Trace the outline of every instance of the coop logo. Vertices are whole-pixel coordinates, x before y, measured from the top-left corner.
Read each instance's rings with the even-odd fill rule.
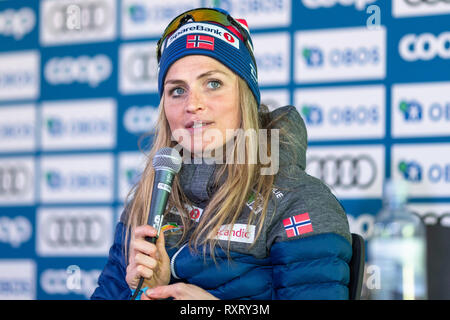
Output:
[[[67,2],[63,2],[47,0],[41,2],[40,14],[41,28],[40,33],[41,42],[45,45],[49,45],[65,43],[69,43],[86,42],[104,40],[110,40],[115,36],[116,16],[116,2],[109,0],[98,0],[94,1],[82,0],[78,0]]]
[[[398,169],[404,179],[410,182],[417,183],[422,181],[422,167],[418,162],[414,161],[401,161],[398,165]]]
[[[102,270],[93,269],[91,270],[79,269],[79,273],[80,277],[79,282],[79,286],[74,287],[68,286],[68,281],[71,275],[67,271],[67,269],[45,269],[40,276],[40,286],[45,293],[49,295],[67,295],[74,294],[83,296],[87,299],[89,299],[98,285],[97,282]]]
[[[146,132],[153,132],[156,127],[158,116],[158,111],[157,107],[151,106],[133,106],[128,108],[124,115],[123,122],[125,129],[129,132],[134,134],[138,134]]]
[[[32,9],[27,7],[24,7],[18,10],[8,9],[0,12],[0,36],[10,37],[14,37],[15,40],[20,40],[27,34],[31,32],[36,24],[36,20],[35,13]]]
[[[401,101],[399,107],[399,109],[403,115],[405,121],[410,122],[416,122],[422,120],[422,115],[423,109],[421,105],[421,104],[416,101],[411,101],[409,102],[405,101]]]
[[[47,82],[53,85],[66,85],[78,82],[78,83],[87,84],[91,87],[95,88],[96,87],[110,77],[112,72],[112,63],[109,57],[102,54],[91,57],[87,56],[82,56],[75,58],[71,57],[53,58],[49,60],[45,66],[44,73]]]
[[[303,56],[305,62],[308,67],[315,68],[323,66],[324,60],[323,51],[316,47],[311,47],[313,48],[304,48],[302,51],[302,58]]]
[[[37,228],[36,245],[38,253],[43,256],[96,255],[106,255],[111,244],[112,224],[112,210],[109,208],[95,207],[77,208],[39,208],[37,215]]]
[[[321,108],[315,105],[305,105],[301,108],[301,112],[304,117],[305,118],[308,125],[317,126],[322,124],[323,122],[323,112]]]
[[[353,5],[356,9],[360,11],[365,9],[368,5],[377,1],[378,0],[302,0],[303,5],[309,9],[328,8],[332,7],[338,4],[342,5],[343,6],[349,6]]]
[[[10,217],[2,216],[0,219],[0,243],[4,243],[9,245],[13,248],[19,248],[23,243],[27,242],[31,239],[32,233],[32,227],[30,221],[26,218],[22,216]]]
[[[31,300],[36,299],[36,267],[35,262],[31,260],[13,259],[7,260],[3,258],[0,262],[0,300]]]
[[[415,34],[408,34],[402,37],[399,43],[399,53],[403,60],[410,62],[418,61],[419,60],[428,61],[439,57],[442,59],[450,59],[450,32],[444,32],[439,35],[435,35],[430,33],[425,33],[417,35]]]

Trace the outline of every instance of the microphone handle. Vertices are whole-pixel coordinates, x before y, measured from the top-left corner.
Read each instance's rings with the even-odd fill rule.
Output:
[[[175,174],[171,171],[167,170],[155,170],[155,178],[152,193],[152,197],[150,207],[150,212],[148,218],[148,224],[153,226],[157,231],[157,237],[152,237],[146,236],[145,240],[151,243],[156,244],[157,239],[160,233],[163,217],[164,212],[167,205],[168,198],[171,191],[171,188]],[[135,300],[142,287],[145,278],[141,276],[137,287],[131,299],[131,300]]]

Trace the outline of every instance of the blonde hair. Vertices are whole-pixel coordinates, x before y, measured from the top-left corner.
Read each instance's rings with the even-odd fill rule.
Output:
[[[208,241],[211,254],[214,258],[214,249],[218,242],[216,235],[222,225],[234,225],[244,208],[251,194],[260,195],[255,197],[253,208],[261,207],[262,211],[256,215],[253,210],[249,216],[248,225],[255,223],[258,227],[256,233],[255,240],[259,237],[266,218],[268,205],[272,191],[274,179],[274,175],[261,175],[259,171],[262,167],[259,161],[255,163],[247,160],[258,155],[259,141],[248,141],[247,137],[237,135],[235,139],[233,148],[234,152],[240,143],[244,143],[246,160],[243,164],[227,163],[220,166],[215,183],[217,184],[220,177],[226,174],[225,182],[221,184],[204,210],[201,219],[195,227],[189,241],[189,246],[196,250],[202,245],[205,254]],[[129,192],[126,203],[126,230],[125,243],[127,243],[131,232],[138,226],[146,224],[150,207],[152,188],[155,176],[151,161],[158,150],[163,147],[174,147],[177,143],[171,139],[171,131],[164,110],[164,99],[162,97],[159,108],[159,114],[152,147],[148,154],[147,162],[140,181]],[[245,81],[238,77],[239,103],[241,118],[241,128],[245,132],[252,129],[257,130],[270,127],[267,107],[261,106],[267,113],[258,114],[256,101]],[[180,212],[183,226],[183,233],[178,244],[185,242],[188,232],[193,225],[184,204],[190,204],[189,200],[182,191],[178,177],[176,176],[172,187],[172,191],[169,197],[168,210],[174,207]],[[237,153],[233,152],[234,157],[237,157]],[[127,245],[125,245],[125,252],[127,252]],[[228,250],[230,244],[228,240]]]

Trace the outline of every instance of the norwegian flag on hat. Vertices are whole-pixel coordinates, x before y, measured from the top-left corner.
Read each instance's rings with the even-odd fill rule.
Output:
[[[214,37],[210,36],[202,35],[188,35],[187,37],[186,48],[192,49],[197,48],[210,50],[214,50]]]
[[[313,229],[310,218],[308,213],[305,213],[297,215],[285,219],[283,220],[283,224],[288,238],[300,235],[311,232],[313,232]]]

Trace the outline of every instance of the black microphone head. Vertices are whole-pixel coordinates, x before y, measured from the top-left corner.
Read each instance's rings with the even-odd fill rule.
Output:
[[[155,170],[165,170],[163,169],[174,171],[172,172],[177,173],[181,170],[182,159],[179,153],[175,148],[165,147],[158,150],[155,155],[152,161],[153,166]]]

